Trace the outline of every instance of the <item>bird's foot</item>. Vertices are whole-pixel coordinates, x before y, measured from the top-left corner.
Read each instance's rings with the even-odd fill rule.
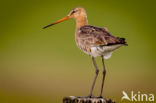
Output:
[[[77,96],[77,98],[92,98],[92,96]]]
[[[86,96],[84,97],[86,98],[94,98],[96,96],[90,95]]]
[[[89,96],[77,96],[77,98],[103,98],[103,96],[100,96],[96,97],[92,95],[87,95]]]
[[[103,98],[103,96],[101,95],[96,98]]]

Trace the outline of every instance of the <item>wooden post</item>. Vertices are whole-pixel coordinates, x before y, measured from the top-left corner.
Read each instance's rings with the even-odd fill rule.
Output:
[[[85,97],[79,97],[71,96],[69,97],[64,97],[63,99],[63,103],[114,103],[116,102],[110,99],[93,97],[91,98]]]

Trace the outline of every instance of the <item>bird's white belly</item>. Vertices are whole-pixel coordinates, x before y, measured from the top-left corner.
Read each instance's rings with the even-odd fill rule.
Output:
[[[119,44],[115,45],[105,46],[91,47],[91,51],[90,55],[94,57],[100,56],[104,56],[104,59],[109,59],[111,56],[113,51],[121,47],[122,46],[124,45],[122,44]]]

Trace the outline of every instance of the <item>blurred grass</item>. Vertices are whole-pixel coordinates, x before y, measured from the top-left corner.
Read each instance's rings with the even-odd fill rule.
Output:
[[[156,16],[155,12],[156,8],[155,6],[156,2],[153,0],[146,1],[142,0],[132,1],[134,0],[128,1],[121,0],[117,1],[99,0],[95,1],[83,0],[76,1],[68,0],[64,2],[60,0],[19,0],[2,0],[0,4],[0,10],[1,14],[0,16],[1,22],[0,29],[1,27],[0,36],[0,103],[49,103],[53,102],[61,103],[63,96],[76,95],[74,96],[81,95],[85,96],[88,94],[94,74],[94,69],[90,57],[83,53],[76,47],[74,39],[75,25],[74,20],[69,20],[47,29],[42,30],[42,27],[67,15],[71,9],[77,6],[81,6],[86,9],[88,16],[89,24],[101,27],[107,27],[112,34],[116,36],[125,37],[129,45],[128,47],[123,47],[115,52],[112,57],[112,58],[106,61],[107,72],[106,83],[104,90],[104,96],[115,99],[119,102],[122,95],[121,93],[124,89],[127,92],[131,90],[156,93],[155,72],[156,63],[155,28],[155,20]],[[97,82],[94,94],[98,95],[101,80],[100,75]],[[100,68],[102,68],[100,59],[98,57],[97,61]]]

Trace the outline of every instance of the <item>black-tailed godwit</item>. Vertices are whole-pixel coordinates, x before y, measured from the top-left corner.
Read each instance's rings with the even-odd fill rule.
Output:
[[[78,7],[76,8],[74,8],[67,16],[62,19],[58,20],[58,21],[44,27],[43,29],[61,22],[71,18],[76,20],[76,25],[75,40],[77,45],[80,49],[91,57],[95,68],[95,75],[88,97],[92,97],[93,96],[92,93],[99,71],[98,67],[96,63],[95,58],[96,57],[100,56],[102,58],[103,68],[103,76],[102,80],[101,89],[99,97],[102,97],[104,83],[106,72],[104,61],[104,59],[107,59],[111,57],[112,52],[121,47],[127,45],[125,39],[123,38],[116,37],[110,34],[106,28],[102,28],[89,25],[88,22],[86,12],[84,9],[85,8]]]

